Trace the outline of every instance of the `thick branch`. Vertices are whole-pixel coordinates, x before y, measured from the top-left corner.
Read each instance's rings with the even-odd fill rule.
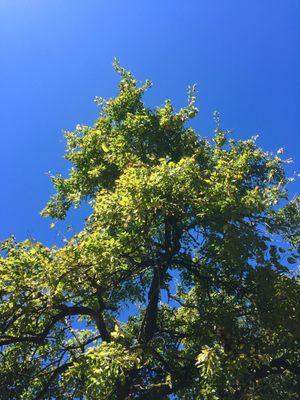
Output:
[[[248,378],[247,384],[240,389],[236,391],[234,395],[234,399],[238,400],[243,399],[249,388],[253,382],[259,381],[271,375],[279,375],[283,374],[287,371],[289,371],[295,375],[300,376],[300,366],[296,363],[292,363],[285,359],[286,358],[281,357],[273,360],[269,365],[262,365],[254,371],[253,375]]]
[[[91,317],[95,322],[103,340],[110,341],[110,336],[106,329],[104,321],[102,315],[87,307],[81,306],[72,306],[60,305],[55,308],[61,311],[57,314],[53,316],[51,320],[41,333],[34,335],[28,334],[17,336],[3,335],[5,336],[0,337],[0,346],[13,344],[16,343],[23,343],[25,342],[39,344],[43,343],[54,326],[58,322],[67,316],[82,315],[86,315]]]
[[[139,341],[143,343],[148,343],[153,337],[157,329],[158,306],[161,286],[165,273],[171,262],[172,258],[180,249],[180,243],[181,231],[177,226],[175,216],[167,216],[165,220],[165,234],[163,247],[165,252],[161,255],[160,260],[155,268],[148,296],[148,303],[142,325],[139,337]]]
[[[142,325],[141,331],[139,337],[139,341],[146,343],[150,341],[156,332],[157,326],[158,305],[160,293],[161,275],[163,271],[159,268],[155,268],[149,292],[148,299],[149,299],[144,318]]]

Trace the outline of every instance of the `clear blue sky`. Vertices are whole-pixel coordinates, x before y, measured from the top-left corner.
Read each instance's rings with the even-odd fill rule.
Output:
[[[203,136],[210,136],[213,128],[212,115],[214,110],[220,110],[224,128],[233,130],[235,137],[245,138],[260,133],[259,144],[270,151],[284,146],[286,157],[293,157],[295,162],[292,170],[300,170],[300,0],[292,0],[102,0],[0,0],[0,57],[1,135],[0,158],[1,179],[0,214],[0,240],[14,233],[19,241],[30,235],[46,243],[58,243],[57,230],[49,230],[50,221],[40,217],[39,212],[45,204],[52,190],[47,172],[67,171],[68,165],[63,159],[64,145],[62,130],[73,129],[77,123],[90,124],[97,117],[97,109],[93,101],[94,96],[110,97],[116,93],[117,77],[110,66],[114,55],[141,80],[149,78],[155,83],[146,98],[148,104],[158,105],[170,97],[179,108],[185,101],[187,84],[198,82],[200,115],[194,125]],[[73,213],[69,221],[77,228],[80,219]],[[300,192],[299,182],[291,186],[291,195]]]

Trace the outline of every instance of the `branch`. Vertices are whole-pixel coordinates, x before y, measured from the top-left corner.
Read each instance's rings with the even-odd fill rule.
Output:
[[[165,221],[164,253],[161,255],[161,259],[155,268],[148,296],[148,303],[138,339],[139,342],[148,343],[153,337],[157,329],[158,304],[159,302],[161,285],[164,276],[171,262],[174,255],[180,251],[180,239],[182,232],[176,225],[176,221],[174,216],[166,216]]]
[[[149,291],[148,298],[149,299],[139,336],[138,341],[146,343],[150,341],[156,332],[157,326],[158,305],[160,293],[161,276],[162,270],[158,267],[154,269],[154,273]]]
[[[142,388],[138,391],[139,395],[139,400],[165,400],[167,396],[173,393],[174,391],[170,385],[166,383],[161,383],[159,384],[152,384],[145,388]]]
[[[98,313],[90,308],[83,306],[72,306],[60,305],[55,308],[62,311],[53,316],[51,321],[44,329],[41,333],[34,335],[28,334],[30,335],[15,336],[5,335],[0,338],[0,346],[26,342],[29,343],[42,344],[46,340],[47,336],[55,325],[58,322],[67,316],[82,315],[86,315],[91,317],[95,322],[103,340],[110,341],[110,336],[105,327],[105,324],[102,315]]]
[[[110,335],[106,327],[106,326],[101,310],[96,311],[88,307],[82,306],[72,306],[68,307],[68,306],[63,305],[56,308],[62,309],[65,313],[66,311],[66,316],[69,315],[87,315],[91,317],[94,321],[103,340],[109,342],[111,339]]]
[[[193,359],[192,364],[188,364],[184,367],[182,369],[179,375],[174,373],[173,375],[171,372],[171,383],[165,382],[157,384],[151,384],[146,387],[135,386],[136,391],[139,400],[165,400],[168,396],[188,387],[193,383],[194,377],[192,372],[194,365],[194,361]]]
[[[298,376],[300,376],[300,366],[297,364],[293,364],[291,363],[287,360],[282,357],[280,358],[275,359],[269,364],[271,365],[262,365],[259,369],[255,371],[254,377],[253,380],[262,379],[272,374],[281,374],[285,372],[287,370]]]
[[[285,371],[289,371],[297,376],[300,376],[300,369],[299,364],[295,363],[291,363],[283,357],[272,360],[269,365],[262,365],[258,369],[254,370],[253,376],[248,377],[247,384],[235,392],[233,399],[237,400],[243,399],[243,398],[252,383],[265,378],[271,375],[280,375],[285,373]]]
[[[43,399],[47,392],[50,386],[56,378],[59,375],[64,372],[72,365],[74,361],[62,365],[58,367],[54,370],[52,374],[49,378],[47,382],[44,384],[43,389],[39,392],[35,398],[35,400],[39,400]]]

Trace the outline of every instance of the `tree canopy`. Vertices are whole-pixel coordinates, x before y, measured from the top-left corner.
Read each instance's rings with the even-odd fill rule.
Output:
[[[142,101],[143,94],[151,85],[149,81],[142,85],[115,60],[114,67],[120,75],[118,96],[107,100],[96,98],[101,111],[93,127],[77,125],[75,131],[66,133],[67,147],[65,157],[72,164],[67,177],[60,175],[52,177],[55,193],[41,213],[56,220],[64,219],[69,209],[89,200],[92,210],[83,229],[62,246],[48,247],[34,240],[19,242],[13,237],[2,242],[0,265],[0,398],[13,400],[72,399],[101,400],[158,399],[206,400],[229,399],[295,399],[300,391],[300,281],[293,269],[299,259],[300,227],[300,197],[289,200],[287,186],[290,180],[285,171],[285,162],[279,153],[273,154],[260,149],[255,138],[236,140],[221,128],[217,113],[215,134],[212,139],[201,137],[187,123],[197,115],[195,87],[189,88],[187,106],[175,112],[169,99],[160,107],[151,110]]]

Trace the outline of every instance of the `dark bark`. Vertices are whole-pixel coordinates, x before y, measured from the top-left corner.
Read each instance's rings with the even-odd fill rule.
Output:
[[[110,336],[108,332],[103,318],[101,314],[95,311],[90,308],[83,306],[72,306],[60,305],[55,308],[61,311],[52,317],[52,319],[44,329],[43,331],[35,335],[31,334],[26,334],[18,336],[2,335],[0,338],[0,346],[9,345],[9,344],[26,342],[30,343],[41,344],[46,340],[47,336],[51,331],[57,323],[67,316],[82,315],[90,316],[94,320],[101,335],[103,340],[110,341]]]

